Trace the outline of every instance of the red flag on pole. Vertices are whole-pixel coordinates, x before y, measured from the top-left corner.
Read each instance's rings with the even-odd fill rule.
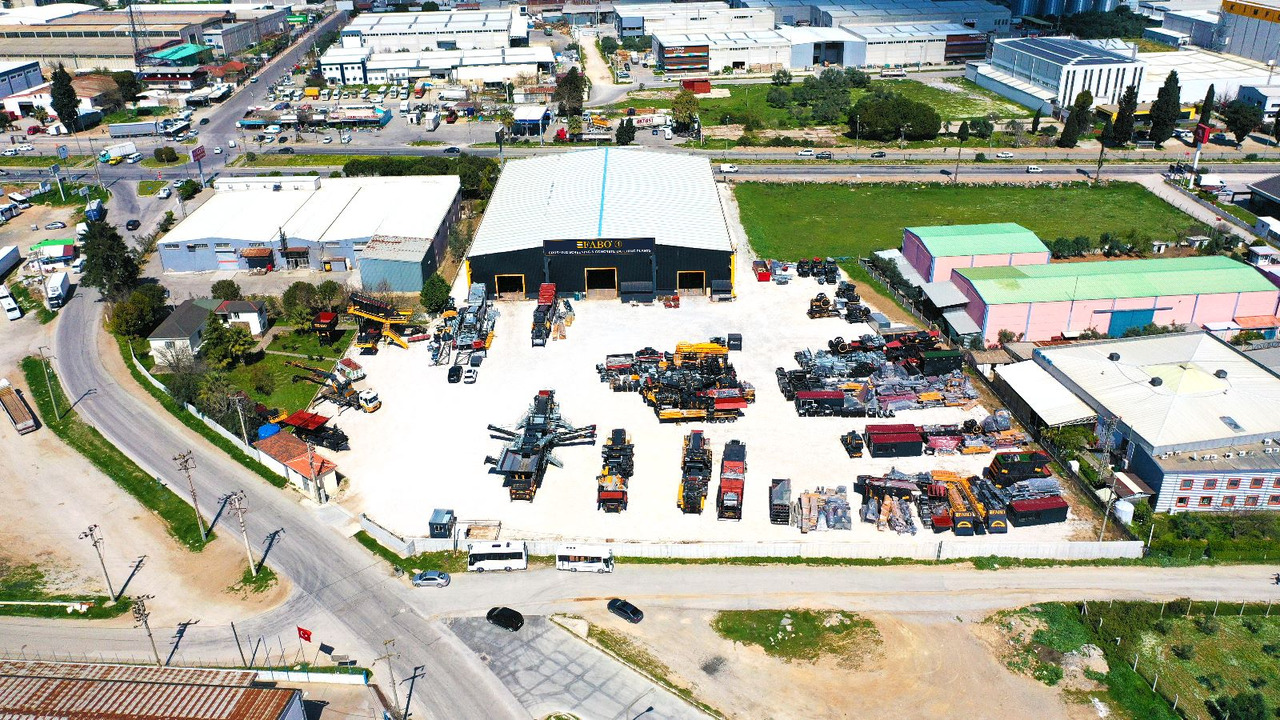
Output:
[[[297,632],[300,639],[309,643],[311,642],[311,631],[298,626],[297,628]]]

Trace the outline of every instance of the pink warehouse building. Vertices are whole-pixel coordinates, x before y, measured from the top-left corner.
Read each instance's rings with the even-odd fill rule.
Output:
[[[950,281],[954,269],[999,266],[1042,265],[1050,262],[1050,252],[1033,232],[1015,223],[983,224],[904,228],[902,254],[909,264],[919,272],[926,282]]]
[[[1198,257],[973,268],[955,270],[952,280],[969,302],[964,310],[977,325],[986,344],[996,343],[1000,330],[1007,330],[1027,341],[1050,340],[1091,329],[1118,338],[1128,329],[1153,323],[1200,326],[1206,323],[1231,321],[1238,316],[1276,315],[1280,292],[1265,276],[1249,266],[1221,256]]]

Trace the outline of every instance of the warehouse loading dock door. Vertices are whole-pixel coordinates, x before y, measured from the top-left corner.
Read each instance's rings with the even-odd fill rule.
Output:
[[[586,291],[588,299],[616,299],[618,295],[618,276],[616,268],[589,268],[584,271],[584,278]]]
[[[505,274],[503,275],[496,275],[494,285],[496,294],[498,299],[521,300],[525,298],[525,276],[522,274]]]
[[[677,290],[680,295],[701,295],[705,294],[705,271],[677,271]]]

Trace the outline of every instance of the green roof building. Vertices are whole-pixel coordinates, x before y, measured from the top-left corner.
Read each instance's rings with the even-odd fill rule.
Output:
[[[185,66],[196,65],[207,62],[212,58],[213,48],[190,43],[184,43],[164,48],[152,53],[147,57],[164,65],[177,66]]]
[[[1030,341],[1069,337],[1089,329],[1118,338],[1131,328],[1152,324],[1201,326],[1210,323],[1230,322],[1238,316],[1275,316],[1280,292],[1268,278],[1254,268],[1223,256],[1061,263],[1039,265],[961,268],[951,278],[969,301],[965,311],[981,329],[988,342],[994,342],[1001,329]]]
[[[904,229],[902,252],[909,264],[919,272],[926,282],[948,281],[953,271],[962,268],[1047,264],[1050,259],[1050,251],[1033,232],[1015,223],[991,223],[985,224],[914,227]]]

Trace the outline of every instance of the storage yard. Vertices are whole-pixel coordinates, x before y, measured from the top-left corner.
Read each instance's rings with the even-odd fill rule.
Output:
[[[900,376],[880,395],[847,391],[862,407],[838,413],[802,413],[779,389],[778,370],[796,371],[798,351],[823,352],[824,374],[840,356],[830,341],[873,334],[871,326],[839,317],[806,317],[815,294],[837,288],[800,277],[785,285],[756,281],[747,252],[735,255],[738,299],[715,303],[699,295],[635,306],[612,300],[572,301],[571,323],[557,324],[545,346],[530,340],[537,300],[495,302],[491,345],[473,384],[446,380],[452,365],[434,364],[431,341],[382,346],[376,354],[357,357],[384,404],[377,413],[341,412],[325,402],[318,411],[333,416],[350,438],[350,450],[332,454],[352,480],[339,502],[403,536],[425,536],[433,509],[452,508],[461,521],[500,521],[503,539],[604,539],[614,541],[870,541],[936,543],[934,511],[952,492],[966,496],[959,503],[991,505],[993,489],[963,479],[982,475],[996,456],[988,450],[1017,448],[992,408],[979,406],[961,378],[941,379],[926,387]],[[665,385],[656,392],[604,382],[597,365],[655,353],[672,354]],[[1087,525],[1071,514],[1066,521],[1040,525],[991,523],[991,532],[1007,531],[1010,541],[1059,541],[1081,533]],[[683,463],[686,438],[698,430],[712,462]],[[785,519],[770,502],[775,479],[790,480]],[[703,343],[732,335],[741,334],[741,350],[718,352]],[[551,389],[557,418],[539,420],[549,397],[539,396],[539,412],[526,419],[537,395]],[[711,370],[733,378],[711,393],[695,384]],[[865,439],[861,457],[853,457],[841,437],[855,431]],[[864,518],[861,490],[873,484],[874,516]],[[553,462],[529,452],[542,447],[541,438],[551,439]],[[467,296],[466,277],[460,277],[452,296],[461,303]],[[545,473],[529,493],[524,473]],[[688,411],[700,412],[704,422],[679,422]],[[865,432],[869,425],[915,426],[884,431]],[[982,532],[984,516],[960,532]],[[745,246],[738,224],[729,227],[740,248]],[[701,512],[684,512],[679,505],[702,504]],[[746,479],[740,498],[735,481],[740,474]],[[595,445],[579,442],[594,433]],[[616,446],[602,459],[606,442]],[[731,479],[722,493],[721,475]]]

